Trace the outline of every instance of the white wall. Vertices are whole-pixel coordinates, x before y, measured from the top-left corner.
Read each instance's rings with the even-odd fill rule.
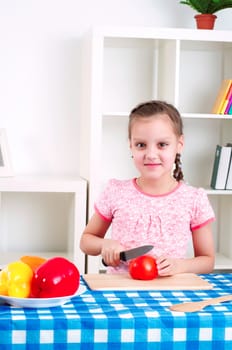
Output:
[[[193,17],[194,13],[189,7],[180,5],[178,0],[83,0],[0,0],[0,127],[6,128],[14,170],[16,174],[78,174],[78,118],[80,111],[80,55],[82,34],[92,25],[122,25],[166,27],[184,27],[195,28]],[[232,29],[232,10],[229,9],[218,13],[216,29]]]

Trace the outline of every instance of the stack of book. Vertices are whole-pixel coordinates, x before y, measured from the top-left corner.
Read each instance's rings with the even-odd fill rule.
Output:
[[[232,190],[232,143],[227,143],[225,146],[217,145],[214,160],[213,170],[212,175],[211,182],[210,186],[214,189],[221,190]]]
[[[214,114],[225,114],[232,115],[232,79],[226,79],[224,80],[223,80],[217,96],[213,107],[212,112]]]

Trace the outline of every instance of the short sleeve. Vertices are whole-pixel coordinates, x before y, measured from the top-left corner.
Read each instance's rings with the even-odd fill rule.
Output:
[[[95,208],[95,210],[102,218],[103,219],[107,221],[112,221],[112,215],[113,217],[112,211],[112,207],[111,203],[112,203],[114,183],[113,180],[109,180],[109,181],[97,200],[96,201],[94,206]]]
[[[210,222],[215,220],[215,215],[212,207],[208,198],[207,194],[204,189],[200,188],[197,190],[197,194],[196,199],[194,205],[193,216],[191,222],[191,230],[195,230],[200,228]]]

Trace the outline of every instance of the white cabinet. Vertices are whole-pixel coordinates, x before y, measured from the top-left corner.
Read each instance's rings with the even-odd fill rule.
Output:
[[[214,115],[210,113],[218,92],[222,79],[232,78],[232,31],[226,31],[156,28],[130,28],[97,27],[90,31],[84,39],[83,56],[83,99],[81,143],[82,154],[81,163],[81,175],[89,181],[89,217],[93,212],[93,203],[96,198],[109,178],[125,178],[137,176],[128,150],[127,130],[128,116],[131,109],[140,102],[151,99],[162,99],[174,104],[180,111],[183,117],[186,143],[183,158],[183,168],[186,181],[194,186],[206,188],[217,218],[213,228],[217,252],[216,269],[232,269],[232,191],[214,191],[209,187],[213,165],[215,149],[217,143],[223,144],[227,142],[232,142],[232,120],[231,116]],[[98,257],[88,257],[88,272],[96,272],[100,267]]]
[[[82,274],[85,270],[85,257],[79,248],[79,240],[86,224],[86,211],[87,189],[86,182],[83,178],[55,177],[23,177],[18,176],[10,178],[0,178],[0,230],[1,234],[0,245],[0,264],[2,265],[19,258],[23,255],[38,255],[47,258],[54,256],[63,256],[75,262]]]

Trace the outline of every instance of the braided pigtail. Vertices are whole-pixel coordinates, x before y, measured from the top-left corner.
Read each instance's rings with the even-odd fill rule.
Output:
[[[179,181],[183,180],[184,176],[182,171],[181,160],[181,154],[179,153],[176,154],[175,163],[175,168],[173,172],[173,175],[176,180]]]

